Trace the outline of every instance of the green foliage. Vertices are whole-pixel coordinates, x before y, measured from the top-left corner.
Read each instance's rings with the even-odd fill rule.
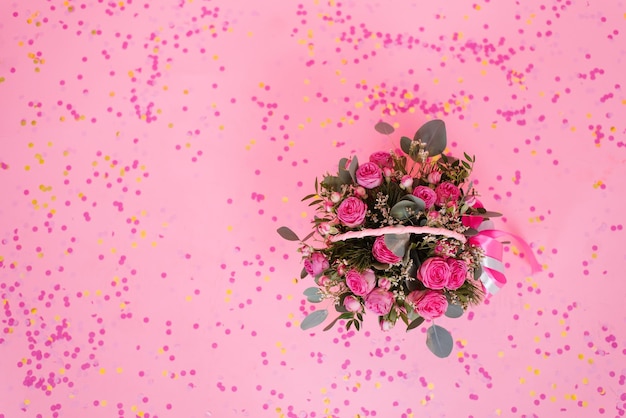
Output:
[[[356,239],[351,239],[334,243],[332,247],[326,250],[330,258],[333,259],[345,260],[349,265],[359,271],[363,271],[369,268],[372,264],[374,260],[372,254],[372,250],[374,239],[375,238],[369,237],[368,238]]]
[[[305,317],[300,326],[302,330],[306,330],[310,328],[314,327],[322,323],[327,318],[328,314],[328,310],[324,309],[322,310],[317,310],[312,312]]]
[[[428,347],[437,357],[444,358],[449,356],[453,347],[453,340],[451,334],[443,327],[434,324],[428,327],[426,344]]]

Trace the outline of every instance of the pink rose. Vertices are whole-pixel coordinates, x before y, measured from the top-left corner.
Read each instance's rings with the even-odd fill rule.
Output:
[[[395,323],[387,319],[385,319],[381,317],[379,323],[382,331],[388,331],[392,329],[394,327]]]
[[[402,259],[393,253],[386,245],[384,240],[384,236],[378,236],[373,244],[372,253],[376,260],[382,263],[395,264],[401,261]]]
[[[331,280],[326,276],[321,276],[316,282],[318,285],[324,287],[330,284],[331,284]]]
[[[339,264],[337,267],[337,274],[340,276],[342,276],[346,273],[345,268],[346,270],[346,265],[344,264]]]
[[[371,292],[374,288],[376,283],[376,276],[372,270],[366,270],[361,274],[356,270],[352,269],[346,273],[346,284],[351,291],[356,295],[360,296],[364,296]]]
[[[365,188],[361,186],[357,186],[354,190],[354,194],[359,197],[363,199],[365,199],[367,196],[367,192]]]
[[[405,175],[401,178],[400,183],[400,187],[404,189],[409,189],[412,187],[414,180],[412,176],[408,175]],[[410,189],[409,192],[411,191]]]
[[[419,291],[416,290],[410,293],[407,297],[407,299],[419,315],[426,319],[434,319],[442,316],[447,311],[448,303],[446,298],[442,291],[427,290]]]
[[[343,302],[343,306],[350,312],[361,312],[362,308],[362,306],[359,300],[355,297],[351,295],[349,295],[344,298]]]
[[[440,206],[445,206],[449,202],[455,202],[459,199],[460,195],[460,191],[458,187],[452,183],[448,182],[443,182],[438,185],[435,190],[437,195],[437,199],[436,204]]]
[[[378,287],[382,288],[389,291],[392,285],[391,281],[386,277],[380,277],[378,280]]]
[[[445,259],[440,257],[432,257],[425,260],[420,267],[417,273],[417,278],[427,287],[431,289],[442,289],[447,287],[450,276],[450,269]]]
[[[423,200],[425,204],[425,209],[431,208],[435,203],[437,199],[437,195],[435,191],[428,187],[424,186],[417,186],[413,191],[413,195]]]
[[[455,290],[461,287],[465,281],[467,275],[468,269],[468,265],[463,261],[458,259],[450,258],[446,260],[450,270],[450,278],[446,287],[447,289],[451,290]]]
[[[365,219],[367,208],[366,204],[361,200],[355,197],[349,197],[343,200],[337,209],[337,216],[341,223],[349,227],[353,227],[361,225]]]
[[[365,300],[365,304],[366,308],[375,313],[379,315],[385,315],[389,313],[394,303],[394,298],[393,293],[384,289],[380,288],[375,288],[366,296]]]
[[[329,263],[327,259],[323,254],[318,252],[314,252],[309,258],[304,261],[304,267],[308,274],[312,276],[316,276],[320,274],[329,267]]]
[[[429,183],[433,184],[437,184],[441,179],[441,172],[437,171],[431,171],[428,175],[427,179]]]
[[[356,171],[356,180],[358,184],[368,189],[374,188],[378,186],[382,183],[382,173],[380,168],[374,163],[370,162],[366,162],[358,167]]]
[[[379,151],[374,153],[369,156],[369,161],[375,163],[381,168],[393,168],[393,159],[389,153],[383,151]]]
[[[328,235],[331,231],[331,227],[329,223],[325,222],[321,222],[323,223],[318,224],[317,229],[319,234],[323,236],[324,236]]]

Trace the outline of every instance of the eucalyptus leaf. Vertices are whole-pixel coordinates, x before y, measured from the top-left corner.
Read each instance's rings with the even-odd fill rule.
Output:
[[[420,140],[427,145],[425,149],[429,154],[429,156],[435,156],[440,154],[445,150],[447,143],[447,138],[445,124],[442,120],[436,119],[427,122],[419,128],[415,135],[414,140]]]
[[[353,182],[356,183],[356,171],[358,168],[358,160],[356,156],[355,155],[352,159],[348,170],[349,172]]]
[[[410,292],[417,290],[420,288],[420,282],[419,280],[415,278],[410,278],[412,279],[405,279],[405,281],[407,288],[409,291]],[[415,268],[415,271],[417,271],[417,268]]]
[[[300,277],[302,279],[304,279],[308,274],[307,270],[304,267],[301,272]]]
[[[407,249],[410,242],[410,234],[388,234],[384,235],[384,242],[387,248],[394,253],[397,257],[403,257],[405,254]]]
[[[418,206],[419,210],[420,211],[424,211],[425,207],[425,202],[420,198],[411,194],[408,194],[403,196],[400,200],[403,201],[410,201],[414,203]]]
[[[340,169],[338,172],[338,176],[342,183],[345,184],[352,184],[353,180],[351,175],[350,172],[344,169]]]
[[[337,191],[340,189],[342,184],[344,184],[340,177],[334,176],[326,176],[322,182],[322,186],[328,189],[333,189],[331,190]]]
[[[318,303],[322,301],[324,297],[317,287],[312,287],[305,289],[303,293],[307,298],[308,301],[312,303]]]
[[[383,122],[382,121],[377,123],[374,127],[376,131],[382,134],[388,135],[393,133],[395,130],[392,125],[388,124],[390,123]]]
[[[415,319],[411,321],[411,322],[407,327],[407,332],[421,325],[425,320],[426,319],[420,316]]]
[[[475,280],[479,280],[483,272],[482,266],[480,265],[474,269],[474,278]]]
[[[433,324],[428,328],[427,333],[426,345],[437,357],[444,358],[449,356],[453,348],[453,340],[451,334],[443,327]]]
[[[385,263],[384,263],[377,262],[377,261],[372,263],[372,267],[378,270],[385,270],[389,269],[390,265],[391,264]]]
[[[467,237],[469,237],[477,235],[479,232],[479,231],[473,228],[468,228],[467,230],[463,232],[463,236],[464,235]]]
[[[278,234],[283,238],[290,241],[300,241],[299,237],[289,228],[284,226],[277,229]]]
[[[458,318],[462,316],[464,312],[462,306],[454,304],[449,303],[447,309],[445,313],[445,316],[451,318]]]
[[[344,313],[348,313],[349,311],[342,305],[344,304],[337,304],[335,305],[335,309],[337,312]]]
[[[400,146],[402,150],[405,154],[409,155],[412,142],[413,142],[410,138],[403,136],[402,135],[400,142]]]
[[[481,216],[487,218],[495,217],[499,217],[503,216],[501,213],[483,210],[479,210],[480,217]]]
[[[416,215],[417,215],[420,210],[420,206],[416,203],[412,201],[408,200],[402,200],[398,202],[391,208],[390,213],[391,216],[399,220],[407,220]]]
[[[341,158],[338,165],[338,171],[347,170],[346,164],[347,166],[348,159],[344,157],[345,158]]]
[[[315,231],[310,232],[307,236],[302,239],[302,242],[304,242],[311,238],[314,235]]]
[[[306,317],[305,317],[300,326],[303,331],[321,324],[327,318],[328,314],[328,310],[324,309],[322,310],[317,310],[312,312]]]

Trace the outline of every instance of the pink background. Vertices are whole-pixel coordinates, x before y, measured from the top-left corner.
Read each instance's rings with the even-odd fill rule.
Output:
[[[626,346],[624,221],[626,102],[623,83],[626,60],[626,5],[620,1],[363,1],[256,2],[248,0],[8,1],[0,12],[0,358],[0,417],[405,417],[562,417],[623,416],[626,409]],[[313,213],[299,199],[313,191],[314,178],[334,169],[339,158],[388,149],[432,117],[446,120],[450,153],[473,153],[477,160],[474,176],[487,208],[506,214],[495,225],[526,238],[544,269],[534,276],[514,246],[506,246],[508,284],[491,300],[460,319],[439,321],[454,334],[455,347],[450,357],[438,360],[425,347],[425,330],[380,332],[373,317],[366,318],[364,332],[300,330],[299,323],[311,307],[301,294],[313,281],[296,281],[302,266],[294,244],[283,240],[274,231],[284,224],[305,236]],[[372,129],[381,118],[397,127],[390,140]]]

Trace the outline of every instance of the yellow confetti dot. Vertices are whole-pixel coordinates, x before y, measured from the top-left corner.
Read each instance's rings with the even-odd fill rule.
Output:
[[[107,372],[106,371],[104,368],[100,368],[99,371],[100,374],[103,375]]]
[[[122,367],[117,367],[116,370],[117,373],[120,374],[124,371],[123,370]]]

